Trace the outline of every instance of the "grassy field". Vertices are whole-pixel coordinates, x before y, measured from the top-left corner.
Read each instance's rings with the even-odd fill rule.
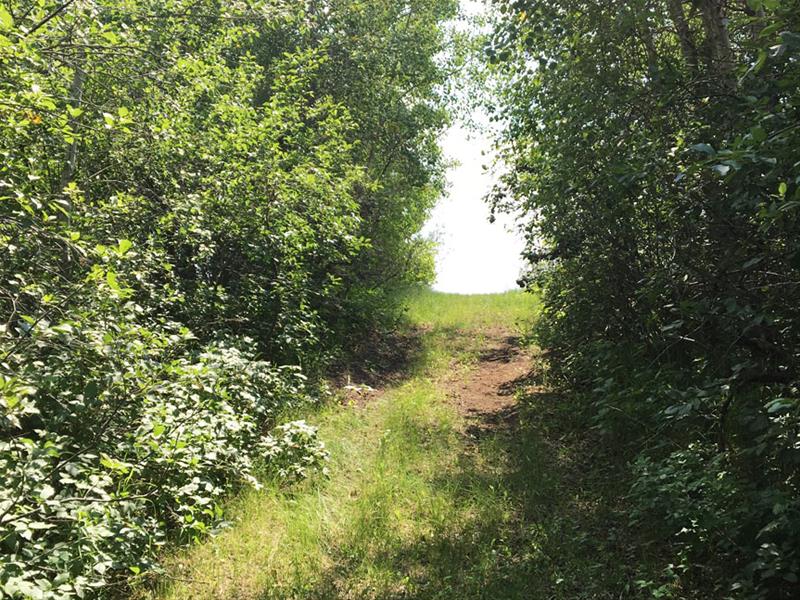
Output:
[[[233,526],[224,533],[171,558],[156,590],[139,589],[139,596],[169,599],[403,599],[632,598],[635,587],[620,555],[612,505],[614,478],[600,469],[586,473],[585,442],[555,424],[565,422],[559,398],[533,387],[528,387],[513,426],[500,427],[475,440],[465,434],[466,422],[448,399],[443,381],[469,377],[480,354],[486,328],[510,330],[535,316],[536,300],[520,293],[465,297],[425,292],[411,299],[410,317],[423,327],[422,357],[408,379],[362,407],[331,406],[308,419],[318,425],[331,453],[330,475],[287,489],[275,485],[243,494],[229,507]]]
[[[535,319],[540,304],[537,296],[520,291],[511,291],[499,294],[465,295],[440,293],[429,290],[418,290],[409,296],[408,307],[408,314],[411,321],[419,325],[428,325],[438,329],[479,330],[496,326],[528,329]]]

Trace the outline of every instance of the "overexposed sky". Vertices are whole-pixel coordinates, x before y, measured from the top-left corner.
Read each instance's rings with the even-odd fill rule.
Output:
[[[436,262],[437,278],[433,287],[438,291],[467,294],[500,292],[515,288],[522,266],[521,252],[524,246],[522,236],[515,230],[512,216],[501,214],[493,224],[488,222],[490,211],[483,198],[492,189],[495,178],[482,167],[492,165],[491,140],[486,135],[468,130],[456,121],[441,141],[447,159],[458,162],[448,172],[449,191],[440,201],[422,233],[440,241]],[[481,4],[473,0],[462,0],[462,7],[469,15],[481,11]],[[487,122],[485,115],[472,115],[476,122]]]
[[[486,137],[468,131],[456,124],[447,133],[442,142],[447,157],[461,163],[448,170],[449,191],[440,201],[422,233],[435,236],[439,243],[436,261],[437,278],[433,287],[438,291],[467,294],[500,292],[515,288],[523,264],[520,255],[524,245],[521,235],[513,227],[513,219],[508,215],[498,215],[495,223],[489,223],[490,208],[484,201],[484,197],[492,188],[494,178],[482,168],[484,164],[490,163],[491,156],[481,156],[481,151],[489,152],[492,143]]]

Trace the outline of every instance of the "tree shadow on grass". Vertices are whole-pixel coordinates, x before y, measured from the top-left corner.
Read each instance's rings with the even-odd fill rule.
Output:
[[[364,384],[373,387],[384,387],[401,383],[412,376],[422,359],[426,330],[418,327],[407,326],[387,334],[375,335],[363,340],[355,350],[341,362],[337,363],[331,368],[336,384],[340,386],[352,383]]]
[[[528,390],[518,404],[479,418],[492,420],[491,428],[480,423],[480,434],[466,444],[457,464],[428,481],[429,491],[450,504],[450,519],[432,522],[411,533],[399,531],[384,539],[336,540],[333,565],[301,596],[307,598],[378,598],[387,600],[550,599],[613,599],[646,597],[637,584],[637,565],[648,563],[647,547],[636,543],[634,533],[629,531],[621,497],[625,485],[620,466],[599,453],[594,441],[583,436],[560,395]]]

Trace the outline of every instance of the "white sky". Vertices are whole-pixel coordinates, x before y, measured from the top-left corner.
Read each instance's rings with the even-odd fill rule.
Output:
[[[448,158],[457,160],[460,164],[451,168],[448,173],[449,189],[447,195],[440,200],[422,234],[431,235],[439,242],[436,264],[437,278],[433,287],[438,291],[467,294],[500,292],[515,288],[523,264],[520,255],[524,245],[521,235],[513,229],[513,219],[508,215],[498,215],[495,223],[489,223],[489,206],[482,200],[492,186],[495,178],[481,166],[490,162],[491,156],[481,156],[481,151],[489,152],[491,144],[484,136],[468,131],[456,124],[447,133],[441,143]]]
[[[433,287],[438,291],[467,294],[500,292],[515,288],[522,266],[521,252],[524,245],[522,237],[513,227],[513,218],[502,213],[493,224],[488,223],[489,207],[482,199],[493,186],[494,176],[484,170],[483,165],[492,166],[491,141],[483,134],[466,130],[461,124],[455,123],[441,141],[447,159],[458,161],[448,172],[449,191],[440,201],[422,233],[439,240],[439,248],[436,261],[437,278]],[[472,0],[462,0],[462,7],[472,14],[480,10],[480,4]],[[484,115],[478,115],[476,121],[485,121]]]

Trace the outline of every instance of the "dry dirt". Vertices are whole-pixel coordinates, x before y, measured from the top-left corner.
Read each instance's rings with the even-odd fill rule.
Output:
[[[449,380],[446,384],[449,397],[467,421],[467,434],[474,438],[480,437],[484,433],[503,427],[511,426],[515,423],[517,414],[515,397],[514,393],[521,381],[525,380],[530,371],[531,359],[520,347],[518,339],[503,331],[499,330],[488,333],[485,347],[479,355],[477,364],[466,374]]]
[[[525,383],[531,367],[531,357],[520,348],[519,340],[507,331],[499,328],[483,332],[485,343],[475,365],[465,372],[454,360],[452,375],[443,381],[448,398],[465,418],[467,422],[467,434],[476,439],[483,433],[502,427],[513,426],[516,418],[515,392],[521,383]],[[391,362],[392,368],[371,372],[359,371],[353,379],[349,372],[334,383],[339,391],[344,404],[361,408],[382,396],[387,387],[402,380],[398,375],[408,362],[396,359]]]

